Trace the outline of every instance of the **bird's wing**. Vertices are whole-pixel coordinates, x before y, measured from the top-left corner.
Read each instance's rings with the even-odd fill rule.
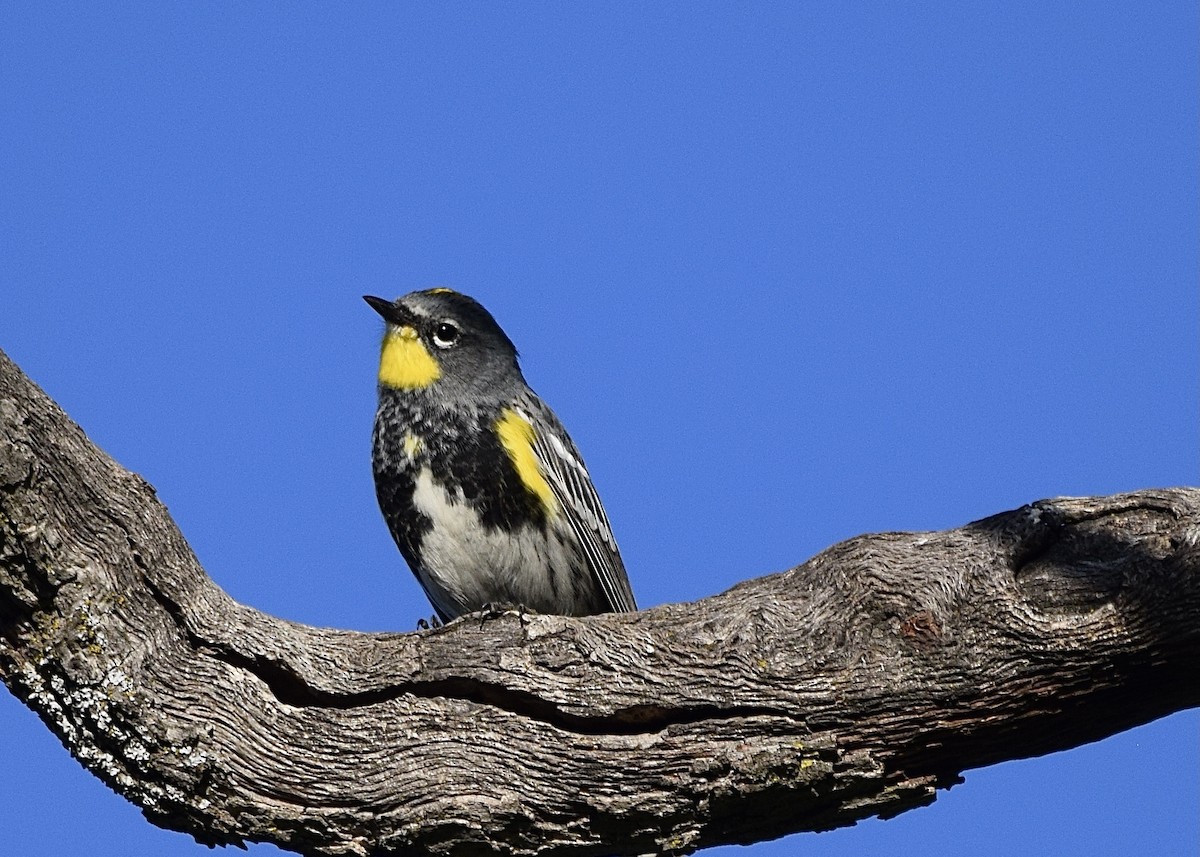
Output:
[[[556,416],[540,401],[535,399],[522,404],[538,414],[530,423],[535,426],[533,448],[535,456],[543,473],[580,543],[590,567],[614,612],[632,612],[638,609],[605,511],[580,455]]]

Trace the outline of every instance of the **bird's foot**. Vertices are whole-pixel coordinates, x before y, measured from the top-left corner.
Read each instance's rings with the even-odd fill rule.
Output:
[[[484,604],[479,612],[480,622],[480,628],[487,620],[499,618],[506,615],[516,615],[523,628],[526,624],[527,608],[522,604],[514,604],[502,602],[489,602]]]

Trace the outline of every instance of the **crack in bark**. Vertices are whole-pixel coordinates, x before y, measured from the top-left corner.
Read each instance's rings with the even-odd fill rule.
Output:
[[[407,696],[454,699],[492,707],[516,716],[539,721],[561,730],[583,735],[647,735],[660,733],[674,727],[724,720],[740,720],[752,717],[770,717],[796,720],[789,712],[774,707],[742,705],[677,708],[649,705],[630,706],[615,710],[610,716],[588,717],[572,714],[531,692],[509,688],[497,683],[466,677],[396,683],[385,688],[349,693],[333,692],[314,687],[286,663],[275,658],[247,655],[226,644],[215,643],[189,630],[183,609],[156,585],[148,573],[141,577],[154,598],[169,614],[191,647],[256,676],[281,703],[295,707],[346,709],[383,704]]]

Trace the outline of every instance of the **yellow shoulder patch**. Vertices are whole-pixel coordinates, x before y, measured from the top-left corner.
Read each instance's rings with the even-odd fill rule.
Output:
[[[513,463],[524,486],[538,498],[548,516],[553,517],[558,512],[558,503],[551,488],[542,473],[533,449],[535,434],[533,426],[523,417],[512,409],[505,409],[494,425],[503,446]]]
[[[438,380],[441,375],[440,367],[421,341],[415,329],[409,326],[397,328],[389,327],[383,339],[378,377],[380,384],[397,389],[413,389],[426,387]]]

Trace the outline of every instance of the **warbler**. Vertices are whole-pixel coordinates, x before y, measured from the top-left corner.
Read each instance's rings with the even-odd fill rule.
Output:
[[[553,411],[528,386],[519,367],[517,349],[489,312],[473,298],[443,287],[413,292],[392,301],[371,295],[363,298],[385,321],[378,375],[378,407],[374,422],[372,462],[378,504],[395,542],[443,622],[488,606],[521,607],[535,612],[576,616],[638,609],[608,519],[579,452]]]

